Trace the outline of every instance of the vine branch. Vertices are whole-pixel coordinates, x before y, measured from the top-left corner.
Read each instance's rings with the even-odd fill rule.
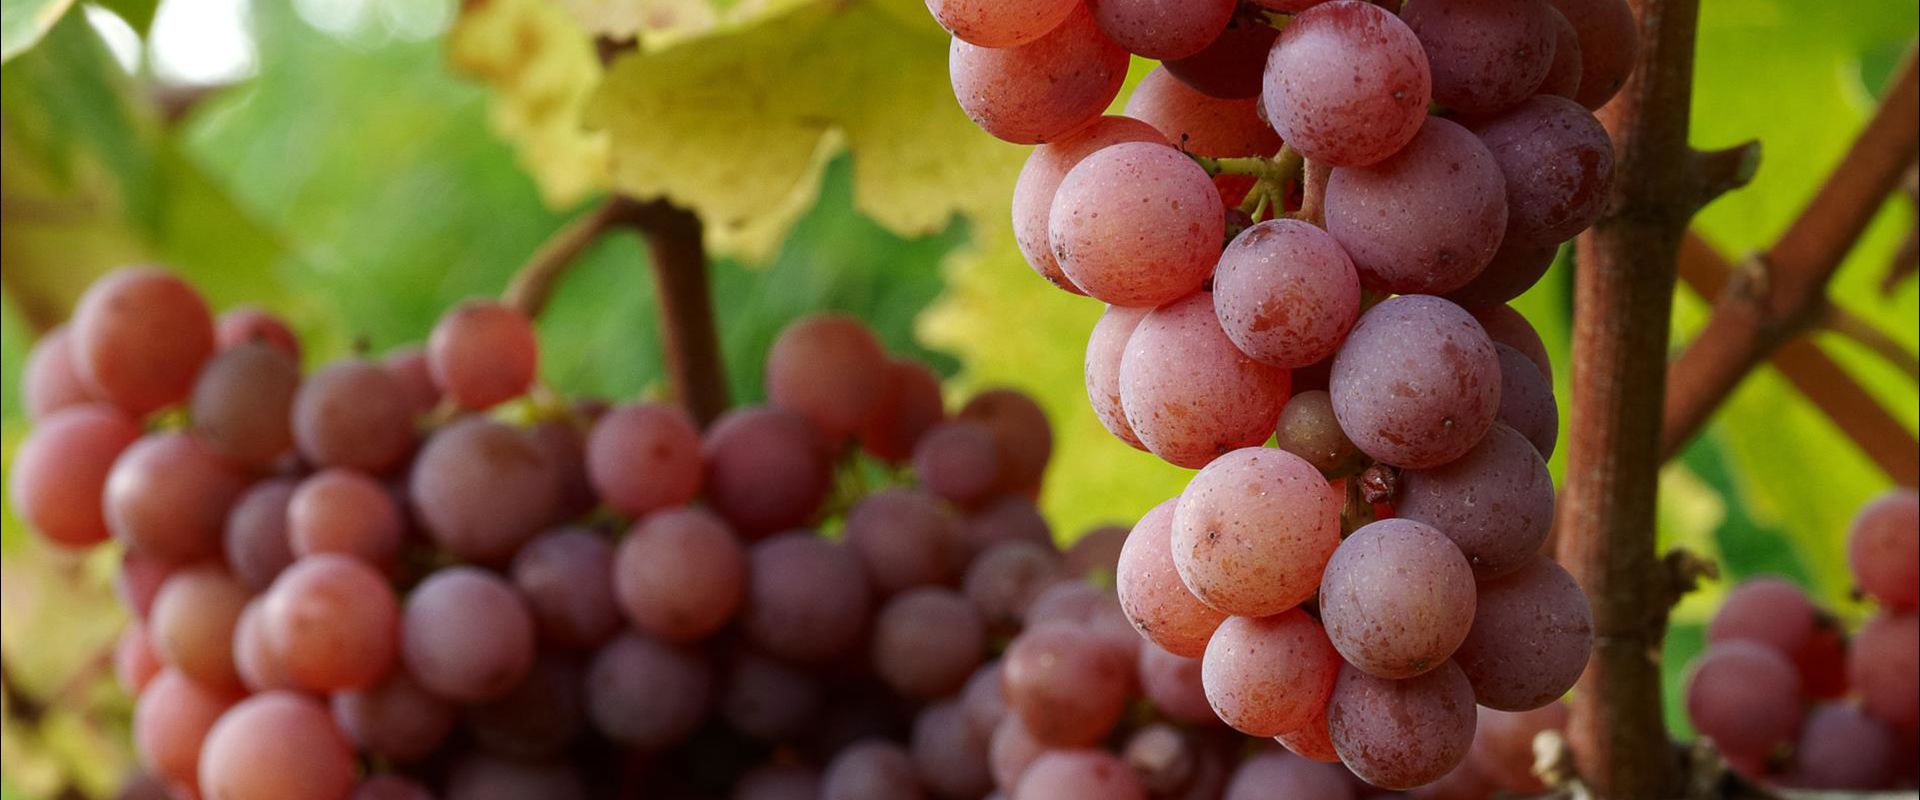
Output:
[[[545,241],[514,274],[501,300],[530,317],[536,317],[541,313],[559,281],[584,251],[618,220],[622,207],[618,197],[606,201],[560,228]]]

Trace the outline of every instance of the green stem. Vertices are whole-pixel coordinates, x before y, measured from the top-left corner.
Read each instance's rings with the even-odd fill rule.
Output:
[[[1228,175],[1240,175],[1251,176],[1281,187],[1299,179],[1305,159],[1288,145],[1272,158],[1258,157],[1240,157],[1214,158],[1188,153],[1190,157],[1206,171],[1209,176]]]

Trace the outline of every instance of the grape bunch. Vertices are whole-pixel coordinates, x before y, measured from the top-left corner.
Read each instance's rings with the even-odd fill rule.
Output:
[[[1036,145],[1013,190],[1013,231],[1031,267],[1055,286],[1108,304],[1088,340],[1085,376],[1091,406],[1113,436],[1175,465],[1199,470],[1182,493],[1147,514],[1127,542],[1118,577],[1120,599],[1138,632],[1173,655],[1201,658],[1207,699],[1226,723],[1312,759],[1343,762],[1375,786],[1405,789],[1438,780],[1466,761],[1476,730],[1475,705],[1516,714],[1546,707],[1573,686],[1591,650],[1591,610],[1575,581],[1542,553],[1556,503],[1547,464],[1559,424],[1547,355],[1529,324],[1505,304],[1539,280],[1563,243],[1599,219],[1612,182],[1612,142],[1592,113],[1626,81],[1636,45],[1636,21],[1622,0],[1274,0],[1167,3],[1154,0],[1050,0],[1026,4],[927,0],[934,17],[953,35],[949,67],[956,99],[980,128],[1006,141]],[[1116,116],[1101,116],[1119,92],[1130,54],[1158,60]]]
[[[1856,514],[1847,542],[1848,561],[1860,594],[1873,601],[1877,610],[1851,637],[1837,617],[1818,607],[1793,583],[1771,575],[1744,581],[1730,593],[1707,629],[1708,647],[1693,665],[1686,691],[1686,709],[1694,727],[1720,751],[1732,768],[1752,779],[1788,787],[1829,790],[1872,790],[1914,786],[1920,779],[1920,633],[1920,494],[1901,488],[1873,500]]]

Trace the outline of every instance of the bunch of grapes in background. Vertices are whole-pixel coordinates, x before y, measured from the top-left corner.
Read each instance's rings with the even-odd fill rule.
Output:
[[[1911,490],[1895,490],[1869,503],[1856,515],[1847,542],[1848,561],[1859,593],[1874,604],[1876,610],[1851,637],[1838,617],[1814,605],[1796,585],[1777,577],[1754,578],[1734,587],[1708,628],[1708,647],[1693,665],[1686,691],[1687,713],[1695,728],[1720,751],[1734,769],[1755,780],[1790,787],[1830,790],[1867,790],[1914,786],[1920,776],[1920,621],[1920,496]]]
[[[1013,191],[1013,229],[1032,268],[1055,286],[1108,304],[1087,345],[1086,386],[1094,411],[1116,438],[1197,473],[1183,493],[1146,515],[1129,540],[1118,578],[1121,601],[1141,634],[1171,654],[1201,658],[1207,700],[1229,725],[1317,760],[1343,762],[1374,785],[1405,789],[1441,779],[1465,761],[1476,734],[1475,705],[1515,714],[1548,707],[1575,683],[1591,650],[1591,610],[1574,579],[1542,553],[1555,512],[1548,466],[1559,424],[1549,359],[1529,323],[1504,304],[1539,281],[1562,244],[1598,220],[1612,182],[1612,142],[1591,112],[1617,92],[1634,63],[1636,23],[1623,0],[1280,0],[983,2],[927,0],[934,17],[953,34],[949,69],[958,103],[990,135],[1036,145]],[[1132,54],[1158,60],[1116,116],[1101,116],[1118,94]]]

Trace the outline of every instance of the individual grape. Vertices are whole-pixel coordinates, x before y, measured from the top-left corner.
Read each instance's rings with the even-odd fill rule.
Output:
[[[531,319],[522,311],[494,300],[474,299],[465,301],[444,313],[434,326],[426,347],[427,362],[436,386],[463,409],[483,410],[524,394],[534,383],[538,367],[538,341]]]
[[[1556,448],[1559,422],[1558,406],[1551,385],[1530,359],[1519,351],[1505,344],[1495,342],[1494,347],[1498,356],[1501,373],[1501,391],[1498,421],[1520,433],[1543,459],[1549,458]]]
[[[731,800],[819,800],[821,776],[806,767],[770,763],[756,768],[744,775],[735,788]]]
[[[1062,554],[1065,570],[1071,579],[1091,579],[1098,583],[1109,583],[1117,571],[1120,554],[1130,533],[1130,526],[1110,522],[1087,530],[1074,540]]]
[[[1803,787],[1831,790],[1864,790],[1885,789],[1894,785],[1897,773],[1897,749],[1902,746],[1892,728],[1845,702],[1817,705],[1808,713],[1797,740],[1789,782]]]
[[[448,775],[443,800],[527,800],[531,798],[542,800],[585,800],[588,796],[586,787],[573,768],[563,763],[529,762],[501,758],[483,754],[472,754],[459,761]]]
[[[821,708],[823,701],[821,687],[811,675],[752,652],[743,652],[733,659],[729,671],[723,681],[718,702],[720,716],[734,729],[748,736],[765,741],[779,741],[799,736]]]
[[[62,324],[49,329],[37,339],[28,354],[23,369],[20,386],[29,418],[37,422],[44,420],[55,412],[65,408],[105,400],[78,374],[73,355],[73,336],[70,326]]]
[[[869,495],[857,502],[847,514],[844,541],[860,559],[876,590],[885,595],[892,595],[918,586],[943,585],[951,582],[952,572],[948,550],[960,536],[958,520],[932,496],[918,489],[888,488]]]
[[[1207,698],[1215,713],[1230,726],[1248,735],[1269,737],[1303,728],[1324,710],[1340,669],[1341,660],[1319,623],[1297,609],[1265,617],[1232,617],[1222,624],[1210,641],[1202,660],[1202,678]]]
[[[1018,494],[1005,494],[988,502],[985,506],[970,512],[963,519],[959,530],[961,538],[949,555],[956,559],[954,565],[957,570],[961,563],[969,563],[997,544],[1010,541],[1026,541],[1043,546],[1050,552],[1056,552],[1051,528],[1032,498]]]
[[[900,464],[910,460],[914,445],[925,432],[944,419],[945,415],[939,376],[922,364],[908,359],[893,359],[885,368],[886,386],[883,397],[862,423],[857,433],[861,445],[870,455],[892,464]]]
[[[279,350],[264,344],[246,344],[219,352],[207,362],[194,383],[189,404],[195,434],[215,452],[239,465],[266,467],[291,450],[293,439],[290,414],[301,379],[298,364]]]
[[[1540,707],[1561,697],[1571,688],[1585,668],[1594,637],[1591,609],[1579,586],[1565,570],[1543,554],[1515,572],[1480,583],[1474,626],[1453,658],[1471,682],[1477,703],[1503,711],[1522,711]]]
[[[332,713],[340,728],[357,749],[371,755],[403,762],[416,761],[434,752],[447,737],[454,723],[453,707],[421,686],[406,669],[393,669],[379,682],[363,689],[333,694],[330,701]]]
[[[1121,388],[1121,365],[1131,337],[1150,309],[1108,306],[1094,326],[1086,349],[1085,380],[1090,403],[1101,424],[1117,438],[1138,449],[1146,449],[1125,417]]]
[[[1178,0],[1092,0],[1087,4],[1102,32],[1115,42],[1134,54],[1158,60],[1182,58],[1196,54],[1207,47],[1222,33],[1236,9],[1236,0],[1204,0],[1200,2],[1182,2]]]
[[[998,462],[999,488],[1015,492],[1037,489],[1052,451],[1052,431],[1044,412],[1033,398],[1016,390],[1000,388],[982,391],[964,405],[956,417],[983,425],[993,434]]]
[[[288,510],[299,482],[289,478],[261,481],[249,489],[235,502],[227,517],[223,537],[225,559],[235,577],[254,591],[265,589],[294,559],[289,533]]]
[[[1223,800],[1291,800],[1295,798],[1313,798],[1317,800],[1353,800],[1355,790],[1343,771],[1336,767],[1281,753],[1265,752],[1248,758],[1236,769]]]
[[[198,370],[214,350],[215,335],[211,313],[198,291],[181,279],[159,268],[121,268],[95,281],[77,301],[71,323],[71,352],[78,374],[94,392],[136,418],[187,398]]]
[[[164,666],[143,623],[133,619],[122,631],[116,642],[114,658],[115,674],[120,686],[128,695],[137,697]]]
[[[839,314],[820,314],[799,319],[780,332],[767,355],[765,381],[771,404],[801,413],[831,442],[838,442],[854,433],[865,420],[885,391],[887,354],[871,332],[855,318]]]
[[[1270,437],[1290,391],[1288,372],[1256,361],[1240,351],[1222,329],[1209,292],[1199,292],[1147,314],[1128,341],[1120,372],[1122,403],[1129,425],[1149,451],[1176,465],[1197,469],[1231,450],[1259,445]]]
[[[1180,656],[1198,657],[1205,651],[1208,640],[1227,615],[1203,603],[1184,584],[1176,567],[1172,542],[1177,497],[1162,502],[1142,516],[1124,545],[1115,579],[1118,599],[1132,625],[1141,635],[1161,648]]]
[[[995,785],[1005,791],[1017,786],[1021,778],[1034,760],[1049,750],[1047,746],[1038,741],[1017,714],[1008,714],[994,729],[989,742],[989,766],[994,778]]]
[[[1420,130],[1426,119],[1433,78],[1420,42],[1411,29],[1391,12],[1360,0],[1337,0],[1318,4],[1295,17],[1280,34],[1265,65],[1262,95],[1266,114],[1275,132],[1309,160],[1340,166],[1361,166],[1379,162],[1406,146]]]
[[[1138,778],[1143,788],[1152,795],[1166,795],[1184,788],[1192,779],[1199,766],[1198,748],[1179,729],[1164,723],[1156,723],[1139,729],[1129,736],[1120,754]]]
[[[1912,612],[1876,615],[1854,636],[1849,652],[1849,677],[1867,713],[1893,726],[1910,729],[1920,722],[1920,621]]]
[[[355,782],[355,756],[323,706],[313,699],[297,693],[281,691],[256,695],[231,708],[207,734],[199,766],[201,792],[207,800],[333,800],[351,793]]]
[[[1482,800],[1493,797],[1498,788],[1474,766],[1469,758],[1453,770],[1432,783],[1414,790],[1404,795],[1419,800]],[[1396,797],[1401,795],[1386,795],[1386,797]]]
[[[1281,450],[1252,447],[1226,454],[1195,475],[1181,495],[1174,516],[1171,543],[1175,565],[1183,582],[1203,603],[1229,614],[1259,617],[1280,613],[1311,597],[1319,587],[1320,574],[1340,541],[1340,515],[1343,503],[1316,469],[1299,457]]]
[[[557,472],[544,449],[527,432],[483,418],[469,418],[440,429],[427,442],[412,466],[409,492],[416,515],[434,543],[457,557],[484,562],[503,562],[552,520],[559,490]]]
[[[1463,114],[1493,114],[1527,100],[1543,82],[1554,61],[1556,29],[1546,2],[1514,2],[1510,0],[1407,0],[1399,15],[1419,38],[1431,65],[1433,98],[1439,103]]]
[[[1783,578],[1764,576],[1742,582],[1730,592],[1708,626],[1707,641],[1751,640],[1771,648],[1787,656],[1803,647],[1814,631],[1817,612],[1811,601],[1801,589]]]
[[[1686,709],[1693,726],[1723,752],[1735,757],[1762,758],[1795,737],[1802,719],[1799,678],[1791,663],[1781,654],[1753,641],[1735,640],[1712,643],[1692,668],[1685,690]]]
[[[705,472],[702,483],[707,504],[743,536],[754,539],[807,524],[819,510],[831,488],[831,467],[820,435],[804,417],[783,409],[765,407],[738,409],[723,414],[708,431],[703,445]]]
[[[975,730],[958,700],[949,700],[926,707],[915,719],[910,740],[909,754],[920,782],[933,796],[947,800],[970,800],[982,797],[994,787],[988,763],[988,738],[982,733]]]
[[[246,477],[194,438],[184,433],[159,433],[128,445],[107,475],[102,501],[108,529],[124,544],[156,558],[182,563],[216,555],[222,548],[222,527],[235,501],[246,488]],[[105,432],[88,434],[89,440],[76,440],[75,463],[76,480],[90,479],[92,471],[80,474],[79,457],[83,455],[91,465],[105,450],[118,444],[126,431],[116,426]],[[84,500],[78,493],[92,485],[89,481],[85,487],[75,484],[62,488],[62,495]]]
[[[410,779],[390,774],[372,776],[362,781],[351,796],[351,800],[434,800],[434,795],[422,785]]]
[[[849,651],[858,644],[870,611],[868,582],[856,556],[843,547],[805,532],[784,534],[756,544],[748,553],[748,600],[743,612],[743,626],[748,639],[775,657],[802,664],[821,664]]]
[[[1500,390],[1498,357],[1487,334],[1469,314],[1443,299],[1425,296],[1403,296],[1386,300],[1364,313],[1335,358],[1329,388],[1340,427],[1365,454],[1388,464],[1413,470],[1437,467],[1467,454],[1485,436],[1497,417]]]
[[[302,481],[290,500],[287,509],[287,534],[293,552],[298,556],[327,552],[344,554],[357,558],[378,569],[387,570],[395,564],[405,532],[405,522],[393,497],[385,487],[364,475],[350,470],[331,468],[319,472]]]
[[[103,541],[109,537],[109,523],[103,508],[103,498],[119,457],[140,439],[140,427],[118,410],[105,405],[91,404],[62,408],[45,416],[18,446],[8,467],[9,498],[13,508],[28,525],[46,539],[62,547],[85,548]]]
[[[1851,688],[1848,672],[1848,645],[1847,634],[1839,620],[1823,612],[1817,616],[1813,632],[1802,646],[1789,655],[1801,677],[1803,694],[1810,700],[1837,699],[1847,695]]]
[[[1124,654],[1130,666],[1137,657],[1137,652],[1143,645],[1142,639],[1133,628],[1112,590],[1079,581],[1058,581],[1044,588],[1034,599],[1028,610],[1025,622],[1029,629],[1052,623],[1069,625],[1096,636]]]
[[[1584,69],[1584,57],[1578,32],[1562,12],[1548,4],[1555,30],[1554,57],[1545,77],[1536,90],[1537,94],[1563,97],[1577,100]]]
[[[989,629],[1002,631],[1016,629],[1034,599],[1045,586],[1064,577],[1058,557],[1047,547],[1030,541],[1014,540],[996,544],[982,552],[968,568],[962,583],[963,593],[979,613]]]
[[[1125,116],[1103,116],[1081,129],[1056,141],[1035,147],[1028,157],[1015,184],[1011,203],[1014,232],[1017,244],[1029,265],[1044,278],[1059,288],[1078,294],[1084,293],[1066,277],[1055,258],[1048,236],[1050,213],[1059,186],[1069,171],[1092,153],[1111,145],[1128,142],[1148,142],[1166,144],[1166,140],[1149,124]]]
[[[1332,742],[1329,728],[1323,713],[1301,728],[1276,736],[1275,740],[1292,753],[1305,759],[1330,764],[1339,762],[1339,756]]]
[[[1443,294],[1466,286],[1492,262],[1509,224],[1508,182],[1489,148],[1469,130],[1447,119],[1431,118],[1400,152],[1364,167],[1338,167],[1331,171],[1324,197],[1327,231],[1352,260],[1362,285],[1377,292],[1397,294]]]
[[[1537,284],[1553,264],[1559,249],[1558,243],[1538,245],[1503,238],[1500,246],[1484,269],[1465,285],[1444,294],[1445,299],[1469,309],[1505,303],[1520,296]],[[1512,225],[1513,206],[1509,200],[1509,225]]]
[[[288,672],[285,655],[281,647],[269,635],[265,622],[265,597],[257,596],[245,605],[235,624],[231,646],[233,666],[241,685],[254,692],[299,688]]]
[[[1295,393],[1283,409],[1276,430],[1276,446],[1305,460],[1330,479],[1351,476],[1365,466],[1366,458],[1340,428],[1333,411],[1330,394],[1323,389]]]
[[[976,503],[988,497],[996,486],[1000,457],[994,432],[984,424],[963,419],[938,424],[924,435],[914,450],[913,465],[920,483],[929,491],[953,503],[965,505]]]
[[[1492,155],[1504,177],[1508,211],[1506,239],[1516,245],[1551,246],[1573,237],[1593,224],[1606,208],[1613,172],[1613,147],[1606,130],[1590,112],[1565,97],[1536,96],[1496,118],[1475,123],[1473,130]]]
[[[1847,548],[1848,564],[1861,591],[1886,608],[1897,611],[1910,610],[1920,605],[1920,495],[1911,489],[1897,489],[1886,492],[1868,503],[1855,515],[1849,530]]]
[[[1167,304],[1200,289],[1213,268],[1224,231],[1224,210],[1215,186],[1203,168],[1174,148],[1151,142],[1121,142],[1091,153],[1069,170],[1056,191],[1048,216],[1048,237],[1054,257],[1067,278],[1087,294],[1108,304],[1145,307]]]
[[[625,615],[638,629],[669,641],[686,642],[704,638],[724,626],[739,611],[745,592],[743,585],[748,570],[746,553],[721,519],[702,509],[678,509],[653,513],[634,526],[618,548],[613,567],[613,590]]]
[[[1097,118],[1119,92],[1129,63],[1126,50],[1105,37],[1084,7],[1076,6],[1056,27],[1038,38],[1020,45],[996,49],[977,46],[956,37],[949,50],[949,73],[955,96],[967,116],[990,135],[1015,144],[1037,144],[1063,139]]]
[[[1430,525],[1451,539],[1466,556],[1476,577],[1484,579],[1509,573],[1529,563],[1541,549],[1554,524],[1555,496],[1548,466],[1526,437],[1504,424],[1495,424],[1477,446],[1461,457],[1436,468],[1402,471],[1395,511],[1398,516]]]
[[[820,800],[922,800],[925,795],[915,775],[915,768],[907,752],[893,743],[880,740],[870,740],[858,743],[839,753],[828,766],[822,780]]]
[[[1202,662],[1200,658],[1174,655],[1158,647],[1141,647],[1137,670],[1142,693],[1158,712],[1167,719],[1191,725],[1218,725],[1220,720],[1211,708],[1202,685]]]
[[[134,709],[132,721],[132,738],[142,766],[149,772],[173,784],[197,791],[199,762],[203,745],[209,731],[226,711],[242,698],[239,693],[205,687],[172,668],[160,670],[140,695]]]
[[[313,465],[353,468],[372,474],[383,474],[400,465],[415,447],[414,404],[405,386],[381,365],[355,358],[333,363],[308,377],[296,395],[293,410],[293,437],[300,454]]]
[[[1476,727],[1473,687],[1459,667],[1449,661],[1438,668],[1409,680],[1390,680],[1374,677],[1349,666],[1342,669],[1326,709],[1330,736],[1343,762],[1358,776],[1372,785],[1400,790],[1433,782],[1450,772],[1466,758]]]
[[[1291,369],[1308,365],[1333,355],[1360,312],[1361,289],[1353,263],[1332,236],[1308,223],[1290,219],[1274,219],[1258,223],[1235,237],[1220,257],[1214,277],[1213,302],[1223,330],[1241,351],[1264,363]]]
[[[908,698],[929,699],[948,696],[958,691],[981,661],[985,650],[985,627],[977,611],[958,593],[945,588],[921,587],[901,594],[884,605],[876,618],[871,643],[871,659],[882,680],[895,691]]]
[[[531,666],[534,655],[534,624],[524,602],[505,581],[475,567],[452,567],[435,572],[415,588],[406,601],[400,639],[405,667],[425,689],[447,699],[469,704],[500,696],[519,682]]]
[[[113,573],[114,591],[123,606],[137,619],[144,620],[148,619],[153,602],[164,582],[177,568],[174,563],[154,558],[132,549],[127,549],[122,554],[118,570]]]
[[[1563,731],[1568,724],[1569,712],[1567,704],[1555,702],[1530,711],[1520,712],[1507,712],[1484,708],[1479,709],[1474,741],[1469,757],[1474,766],[1499,788],[1517,795],[1539,794],[1548,788],[1534,772],[1535,761],[1534,742],[1539,734],[1547,730]]]
[[[1074,747],[1092,745],[1107,736],[1124,712],[1134,678],[1132,654],[1112,647],[1096,632],[1066,624],[1035,624],[1015,639],[1004,655],[1002,682],[1008,707],[1015,712],[1036,740],[1052,746]]]
[[[1437,529],[1412,519],[1386,519],[1364,526],[1343,541],[1326,566],[1319,593],[1320,618],[1333,645],[1352,666],[1378,678],[1408,679],[1440,666],[1455,652],[1473,625],[1475,604],[1474,571],[1458,547]]]
[[[603,537],[586,528],[560,528],[544,534],[528,543],[514,558],[510,572],[512,582],[528,606],[542,640],[563,647],[580,648],[597,646],[615,635],[623,621],[615,596],[613,581],[614,550]]]
[[[618,407],[596,421],[587,440],[585,456],[588,475],[594,490],[609,505],[622,514],[637,518],[661,508],[688,503],[699,491],[701,475],[701,441],[698,429],[685,411],[663,404],[652,403]]]
[[[1576,100],[1589,109],[1598,109],[1616,94],[1633,70],[1637,55],[1638,23],[1626,0],[1552,0],[1553,5],[1564,15],[1578,34],[1583,68]]]
[[[984,48],[1006,48],[1034,41],[1057,27],[1079,4],[1073,0],[1039,0],[1035,2],[1007,3],[994,0],[926,0],[927,7],[941,27],[959,39]]]
[[[541,656],[518,684],[501,696],[464,709],[462,717],[465,727],[476,742],[489,752],[524,759],[535,759],[562,755],[580,734],[584,726],[582,670],[576,663],[551,656]]]
[[[623,634],[606,644],[595,657],[587,677],[587,707],[591,719],[601,732],[624,745],[650,750],[662,749],[689,736],[707,713],[712,692],[711,681],[705,660],[699,653],[634,633]]]
[[[230,309],[220,315],[216,322],[216,335],[217,349],[222,351],[238,348],[247,344],[259,344],[267,346],[285,355],[297,365],[301,358],[301,347],[297,336],[286,322],[270,312],[257,306],[241,305]]]
[[[394,664],[400,623],[398,605],[383,576],[362,561],[340,554],[318,554],[300,559],[280,575],[264,597],[261,624],[271,646],[281,655],[288,679],[301,688],[318,691],[350,690],[375,683]]]
[[[1146,800],[1146,792],[1128,765],[1114,756],[1098,750],[1062,750],[1044,754],[1034,760],[1023,774],[1017,787],[1009,796],[1009,800]]]
[[[1550,385],[1553,378],[1553,371],[1550,357],[1539,335],[1527,319],[1509,306],[1501,304],[1470,309],[1469,311],[1482,326],[1489,339],[1496,344],[1505,344],[1517,350],[1533,362]]]
[[[155,599],[149,622],[155,647],[166,662],[188,677],[207,686],[223,689],[238,689],[241,684],[234,666],[233,647],[235,626],[251,595],[246,587],[216,566],[197,566],[176,572],[167,579]]]
[[[1257,14],[1234,14],[1218,37],[1198,53],[1183,58],[1164,60],[1162,66],[1170,73],[1191,87],[1212,96],[1228,99],[1259,97],[1262,71],[1279,31]]]
[[[430,413],[441,401],[441,390],[434,383],[424,349],[417,347],[403,347],[389,352],[381,363],[382,368],[389,374],[414,416]]]
[[[1210,96],[1184,83],[1163,67],[1149,72],[1134,89],[1125,107],[1126,116],[1151,124],[1169,142],[1183,151],[1209,157],[1272,156],[1281,148],[1281,140],[1259,112],[1257,98],[1223,99]]]

